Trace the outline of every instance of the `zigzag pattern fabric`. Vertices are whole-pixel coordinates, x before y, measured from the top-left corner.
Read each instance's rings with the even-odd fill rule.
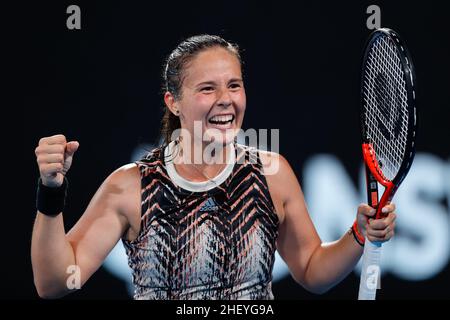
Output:
[[[272,271],[274,262],[279,221],[268,188],[257,149],[235,143],[236,160],[231,173],[224,182],[217,187],[203,192],[192,192],[178,186],[170,178],[166,169],[163,148],[159,147],[153,150],[137,163],[141,174],[142,200],[141,231],[133,242],[122,239],[133,275],[133,282],[135,286],[134,299],[218,299],[222,300],[251,299],[273,299],[272,288]]]

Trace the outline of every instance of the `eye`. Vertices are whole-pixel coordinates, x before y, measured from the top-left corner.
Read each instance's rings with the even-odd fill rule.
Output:
[[[241,84],[239,83],[233,83],[228,86],[232,89],[236,89],[234,90],[241,88]]]
[[[202,92],[210,92],[214,90],[214,87],[210,86],[207,86],[203,87],[199,90]]]

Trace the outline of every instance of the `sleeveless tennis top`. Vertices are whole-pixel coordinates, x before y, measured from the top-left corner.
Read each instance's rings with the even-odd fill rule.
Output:
[[[170,153],[177,147],[174,141],[164,148],[160,147],[154,149],[136,163],[140,171],[141,179],[141,220],[140,231],[136,239],[132,241],[122,239],[132,272],[135,289],[134,299],[232,299],[273,299],[272,288],[272,271],[274,263],[279,221],[268,188],[257,149],[236,143],[229,145],[232,151],[228,153],[227,165],[213,181],[201,182],[188,181],[177,174]]]

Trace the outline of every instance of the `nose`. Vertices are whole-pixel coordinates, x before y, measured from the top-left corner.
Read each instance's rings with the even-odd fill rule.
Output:
[[[226,108],[232,104],[232,100],[227,88],[220,90],[218,94],[217,104],[218,106]]]

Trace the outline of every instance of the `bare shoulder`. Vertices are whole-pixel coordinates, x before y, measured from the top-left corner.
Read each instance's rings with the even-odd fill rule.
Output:
[[[275,152],[259,150],[261,161],[263,166],[263,170],[266,177],[271,177],[277,180],[283,181],[283,178],[287,178],[290,176],[295,175],[289,163],[285,157],[280,154]]]
[[[129,187],[136,183],[136,179],[140,180],[139,179],[140,175],[138,167],[135,163],[129,163],[113,171],[110,175],[105,181],[110,187],[118,187],[122,189]]]
[[[107,190],[110,194],[114,194],[118,196],[118,208],[120,213],[124,214],[127,218],[131,218],[139,207],[140,201],[140,174],[139,169],[135,163],[129,163],[117,169],[109,175],[109,177],[105,180],[104,185]]]
[[[296,184],[296,177],[285,157],[278,153],[267,151],[259,150],[260,158],[262,163],[264,175],[266,179],[272,199],[281,224],[285,218],[285,205],[289,198],[291,188],[290,184]]]
[[[140,203],[140,174],[139,169],[136,164],[130,163],[119,168],[112,172],[104,181],[92,199],[81,220],[81,222],[85,221],[89,222],[93,219],[101,217],[108,217],[112,219],[118,218],[123,228],[121,235],[125,231],[128,238],[132,238],[138,234],[140,225],[140,214],[141,210]],[[80,223],[81,227],[85,223]]]

